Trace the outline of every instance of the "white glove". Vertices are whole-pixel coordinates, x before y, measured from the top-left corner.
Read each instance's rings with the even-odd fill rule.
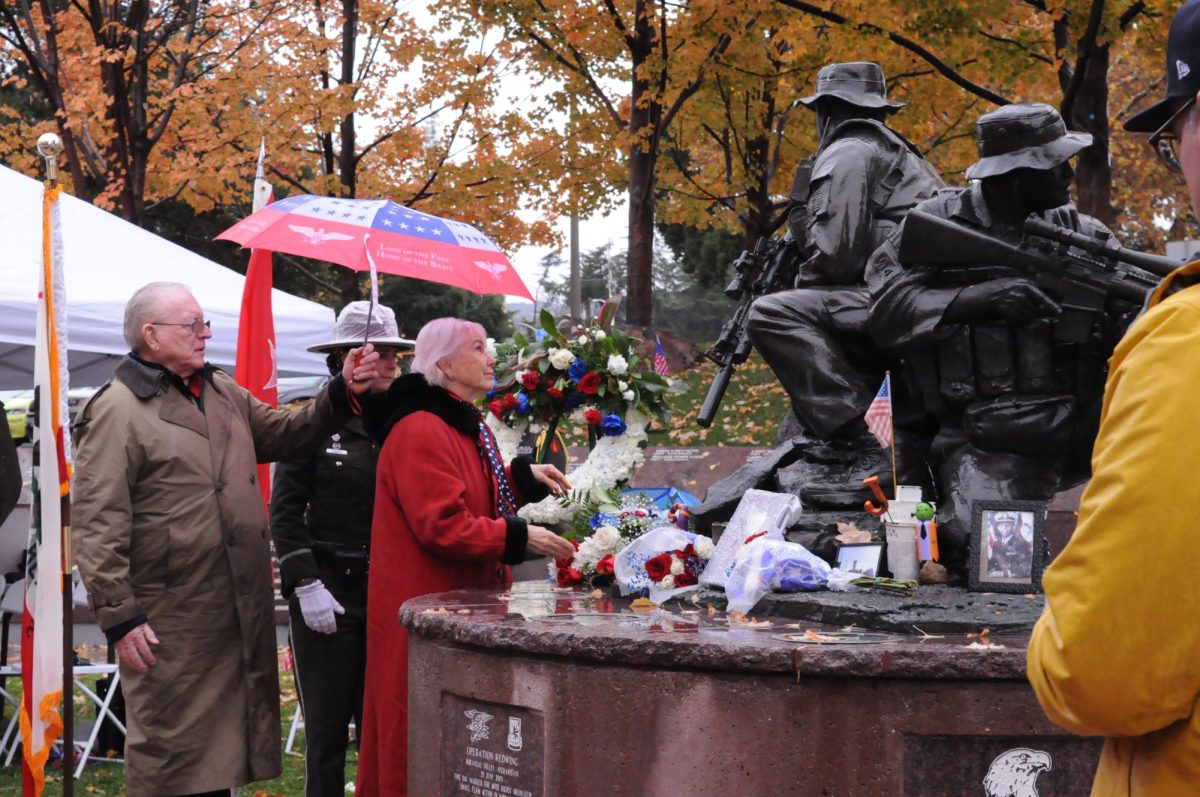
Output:
[[[299,600],[302,615],[305,623],[309,628],[318,633],[331,634],[336,630],[335,614],[344,614],[344,609],[319,579],[311,583],[295,588],[294,593]]]

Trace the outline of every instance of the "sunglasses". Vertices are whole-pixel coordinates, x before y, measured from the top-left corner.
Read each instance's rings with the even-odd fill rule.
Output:
[[[1197,99],[1193,95],[1188,101],[1173,113],[1161,127],[1152,134],[1148,140],[1148,144],[1155,152],[1160,161],[1170,170],[1177,173],[1182,173],[1182,167],[1176,149],[1176,143],[1178,139],[1173,130],[1175,122],[1193,107]]]

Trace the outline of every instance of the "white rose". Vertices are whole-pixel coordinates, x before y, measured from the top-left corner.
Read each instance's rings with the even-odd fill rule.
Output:
[[[697,537],[694,543],[694,549],[700,559],[708,559],[712,554],[714,546],[710,539],[705,537]]]
[[[677,557],[673,557],[670,571],[672,575],[678,575],[684,573],[685,567],[683,561]]]
[[[586,334],[581,334],[576,340],[577,343],[582,346],[587,344],[590,340]]]
[[[629,390],[630,388],[629,384],[623,380],[618,380],[618,389],[623,392]]]
[[[676,588],[675,584],[674,575],[668,575],[657,583],[658,588],[664,590],[673,590]]]
[[[549,358],[552,366],[560,370],[567,370],[575,358],[575,356],[569,349],[561,348],[551,349],[549,353]]]
[[[613,551],[620,542],[620,536],[618,531],[612,526],[607,524],[597,528],[589,540],[593,541],[598,549],[605,551]]]
[[[625,390],[622,394],[622,398],[626,401],[632,401],[635,399],[635,395],[634,391],[630,390]]]
[[[613,354],[608,357],[607,368],[610,373],[618,376],[627,373],[628,365],[624,357],[618,354]]]
[[[598,341],[604,340],[607,336],[603,330],[598,329],[593,331],[593,338]]]

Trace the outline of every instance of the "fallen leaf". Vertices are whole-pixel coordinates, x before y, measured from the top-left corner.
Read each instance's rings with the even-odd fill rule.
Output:
[[[833,642],[837,641],[835,637],[820,634],[811,629],[807,629],[803,635],[804,639],[820,643],[827,642]]]
[[[636,612],[645,612],[652,611],[658,607],[658,604],[645,597],[641,597],[634,600],[631,604],[631,609]]]
[[[982,643],[977,641],[965,646],[969,649],[995,649],[1004,648],[1004,645],[996,643]]]
[[[596,599],[602,598],[604,595],[603,591],[597,588],[591,592],[592,597]]]
[[[455,611],[456,614],[462,615],[467,614],[471,614],[471,610],[466,608],[461,609]]]
[[[716,615],[717,611],[714,606],[710,603],[706,604],[707,610],[707,616],[711,618]]]

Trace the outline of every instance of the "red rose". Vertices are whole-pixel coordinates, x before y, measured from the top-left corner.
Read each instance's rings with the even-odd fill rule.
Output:
[[[675,575],[674,579],[675,587],[680,588],[690,586],[697,584],[697,577],[690,572],[685,571],[684,573]]]
[[[502,402],[502,408],[506,411],[510,410],[518,406],[518,401],[515,395],[511,393],[504,395]]]
[[[603,417],[602,413],[598,409],[591,408],[585,411],[585,420],[590,425],[596,425],[600,423]]]
[[[488,408],[490,412],[498,418],[502,418],[503,414],[503,403],[499,398],[488,403]]]
[[[583,579],[583,573],[575,568],[560,568],[557,573],[557,584],[561,587],[566,587],[581,583]]]
[[[555,564],[560,570],[565,569],[570,567],[573,560],[573,555],[556,559],[555,560]],[[575,549],[578,550],[579,546],[578,542],[573,540],[569,540]]]
[[[549,387],[545,389],[549,396],[554,399],[561,399],[564,395],[562,391],[554,387]]]
[[[594,569],[597,574],[604,575],[613,575],[615,570],[615,562],[614,555],[610,554],[605,556],[597,562]]]
[[[586,395],[595,395],[601,383],[601,377],[595,371],[589,371],[578,381],[578,391]]]
[[[679,559],[686,562],[688,559],[696,556],[693,543],[689,543],[684,549],[677,551],[677,555]]]
[[[646,572],[653,581],[660,581],[670,574],[673,556],[668,553],[662,553],[646,561],[645,566]]]
[[[539,374],[534,371],[525,371],[522,376],[522,384],[526,390],[533,390],[537,388],[539,383]]]

